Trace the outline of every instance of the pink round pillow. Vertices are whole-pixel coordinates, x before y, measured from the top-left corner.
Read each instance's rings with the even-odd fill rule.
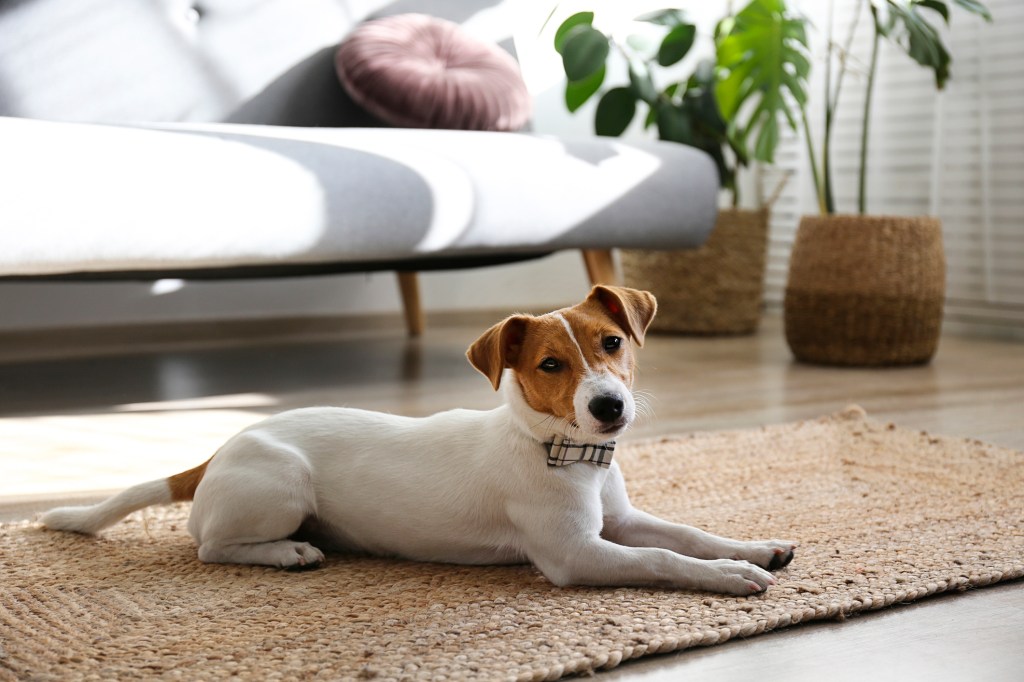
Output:
[[[402,127],[508,131],[521,129],[530,117],[531,101],[515,60],[501,48],[473,37],[454,23],[421,14],[405,14],[365,22],[343,41],[335,54],[335,65],[340,81],[353,100],[374,116],[391,125]]]

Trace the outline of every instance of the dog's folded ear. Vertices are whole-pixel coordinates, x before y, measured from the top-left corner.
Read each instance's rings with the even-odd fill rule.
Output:
[[[595,285],[587,300],[599,302],[608,314],[634,339],[638,346],[642,347],[646,332],[657,311],[657,300],[650,292],[623,287]]]
[[[507,318],[489,329],[470,346],[467,352],[467,357],[471,365],[487,377],[495,390],[499,389],[502,374],[504,369],[513,365],[517,360],[525,338],[527,324],[531,318],[525,315],[516,315]]]

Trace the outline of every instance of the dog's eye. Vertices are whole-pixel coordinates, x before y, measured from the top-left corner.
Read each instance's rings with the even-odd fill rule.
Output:
[[[556,372],[561,369],[562,365],[559,361],[551,357],[548,357],[543,359],[539,366],[539,369],[545,372],[551,373]]]
[[[621,338],[614,336],[604,337],[603,344],[603,348],[607,351],[614,352],[620,349],[621,343]]]

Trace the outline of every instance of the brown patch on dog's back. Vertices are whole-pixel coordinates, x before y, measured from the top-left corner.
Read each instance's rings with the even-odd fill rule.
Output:
[[[172,497],[172,501],[189,501],[193,499],[195,491],[199,483],[202,479],[209,463],[212,459],[212,456],[209,460],[194,468],[178,474],[168,477],[167,481]]]

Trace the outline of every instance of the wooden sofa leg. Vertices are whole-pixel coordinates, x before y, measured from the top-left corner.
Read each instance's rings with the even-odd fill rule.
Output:
[[[407,331],[410,337],[419,337],[425,329],[425,317],[422,309],[418,277],[416,272],[403,272],[396,272],[398,280],[402,301]]]
[[[614,285],[620,285],[618,276],[615,270],[614,263],[611,250],[581,250],[591,285],[601,284]]]

